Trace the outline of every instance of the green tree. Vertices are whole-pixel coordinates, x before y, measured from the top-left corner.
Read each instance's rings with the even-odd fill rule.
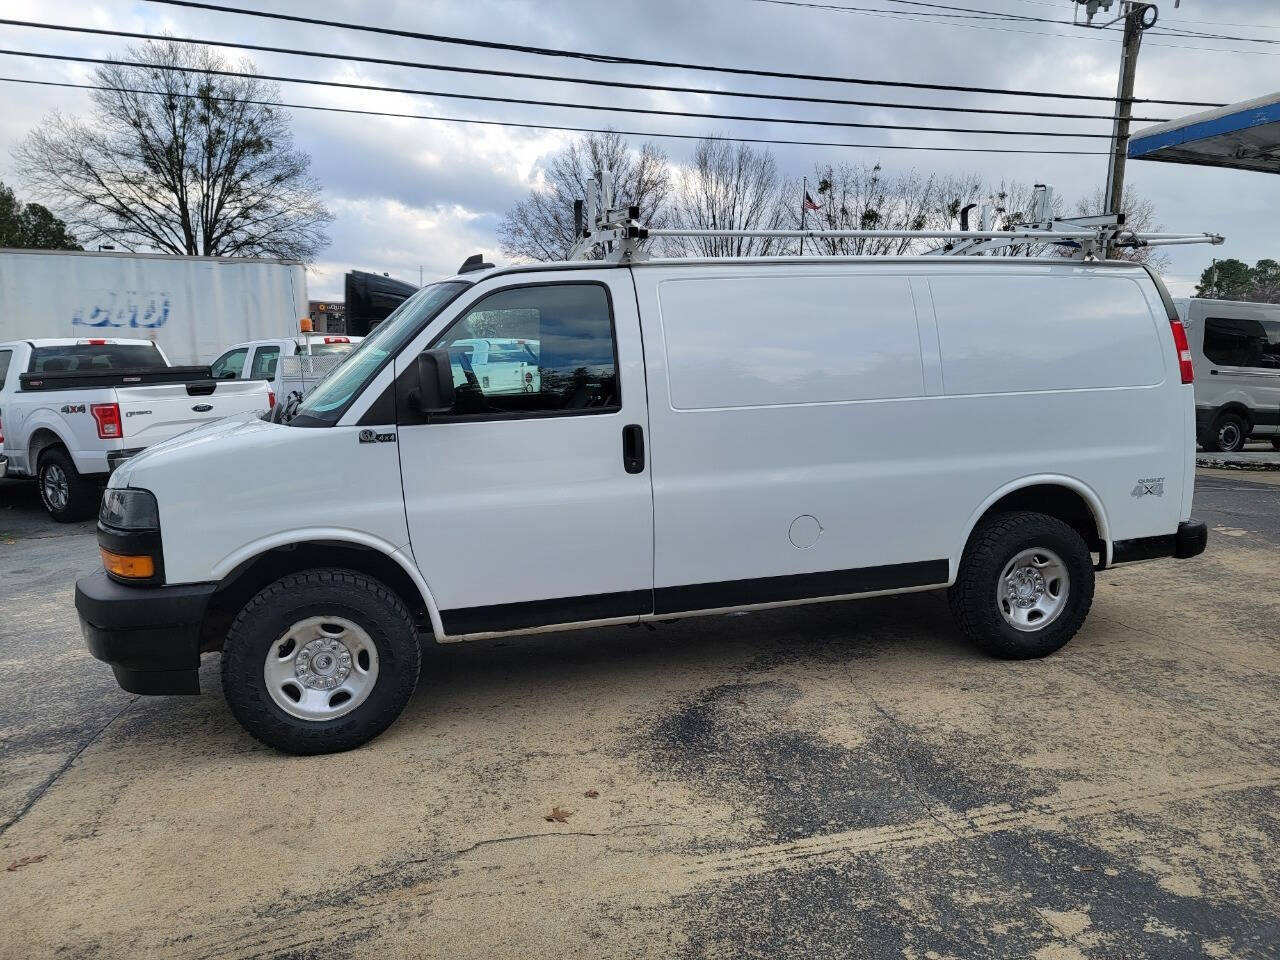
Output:
[[[12,190],[0,181],[0,247],[46,249],[78,250],[83,249],[67,230],[65,223],[39,203],[21,203]]]
[[[1252,268],[1239,259],[1229,258],[1216,261],[1203,271],[1196,292],[1197,297],[1228,300],[1280,303],[1280,263],[1271,259],[1260,259]]]

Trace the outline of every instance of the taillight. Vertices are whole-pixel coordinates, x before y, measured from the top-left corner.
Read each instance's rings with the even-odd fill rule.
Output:
[[[269,409],[274,409],[276,402],[276,396],[273,390],[269,390],[268,393],[269,405]]]
[[[104,404],[91,404],[90,410],[97,426],[98,437],[102,439],[114,439],[122,437],[122,425],[119,407],[117,403],[106,403]]]
[[[0,447],[2,447],[4,442],[3,427],[2,420],[0,420]]]
[[[1193,384],[1194,376],[1192,358],[1186,333],[1184,326],[1179,319],[1170,320],[1175,347],[1178,355],[1182,384]]]
[[[348,337],[342,336],[336,336],[332,337],[326,336],[323,341],[325,344],[344,343],[349,343],[350,341]]]

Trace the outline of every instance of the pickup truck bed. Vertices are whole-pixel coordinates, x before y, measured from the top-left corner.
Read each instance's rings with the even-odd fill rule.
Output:
[[[99,482],[122,462],[146,448],[208,421],[249,411],[270,409],[267,384],[253,381],[213,381],[208,366],[171,367],[149,341],[34,341],[0,343],[0,442],[8,477],[36,477],[40,480],[42,500],[54,519],[66,521],[84,518],[97,510]],[[142,344],[156,352],[144,366],[111,366],[111,348],[122,344],[134,349]],[[100,357],[93,354],[96,347],[104,348]],[[58,355],[58,347],[64,347],[67,356]]]

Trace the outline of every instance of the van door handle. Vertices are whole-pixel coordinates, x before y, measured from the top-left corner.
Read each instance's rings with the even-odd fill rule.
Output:
[[[644,471],[644,440],[641,425],[632,424],[623,427],[623,459],[626,472],[636,474]]]

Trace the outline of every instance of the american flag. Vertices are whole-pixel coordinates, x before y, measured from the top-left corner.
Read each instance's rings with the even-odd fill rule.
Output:
[[[822,206],[816,203],[808,192],[805,190],[803,201],[803,207],[805,210],[816,211],[822,209]]]

